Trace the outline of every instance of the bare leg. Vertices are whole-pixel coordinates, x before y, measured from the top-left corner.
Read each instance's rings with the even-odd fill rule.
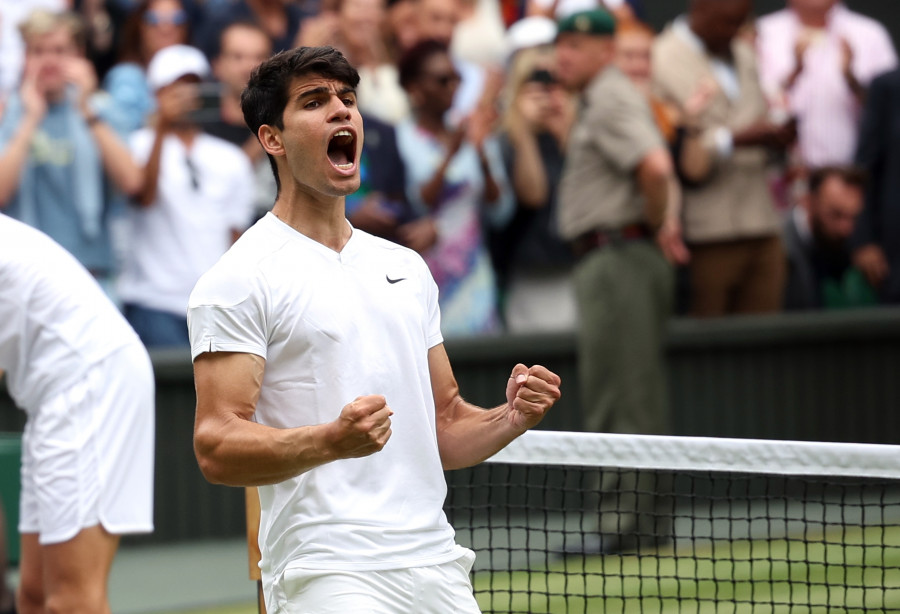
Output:
[[[107,583],[113,559],[120,539],[98,525],[81,530],[73,539],[62,543],[43,546],[39,545],[35,534],[22,536],[22,561],[19,600],[21,614],[55,613],[78,614],[109,614]]]
[[[42,614],[44,605],[43,568],[42,558],[43,553],[38,541],[38,533],[22,533],[20,544],[21,552],[19,570],[20,574],[17,595],[17,607],[19,614]]]

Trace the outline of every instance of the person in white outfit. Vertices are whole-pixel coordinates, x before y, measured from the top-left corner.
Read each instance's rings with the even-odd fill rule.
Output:
[[[261,571],[267,610],[270,614],[372,612],[434,614],[479,612],[468,576],[475,554],[455,543],[453,531],[442,510],[447,488],[442,471],[480,463],[540,421],[559,396],[560,378],[542,366],[515,365],[508,380],[497,383],[505,389],[506,402],[490,410],[479,409],[462,399],[442,342],[437,287],[424,261],[416,252],[353,228],[345,218],[345,196],[359,188],[363,128],[354,93],[359,74],[333,47],[303,47],[274,56],[255,71],[241,100],[246,120],[273,162],[281,189],[271,212],[249,229],[198,283],[191,296],[188,316],[198,403],[193,441],[199,465],[208,480],[230,486],[259,486]]]
[[[175,346],[188,347],[186,313],[188,297],[197,280],[231,245],[253,219],[256,180],[250,159],[238,146],[203,132],[201,125],[203,79],[210,74],[210,65],[198,49],[184,45],[172,45],[157,52],[148,66],[148,82],[157,95],[159,111],[155,127],[134,132],[130,143],[133,156],[144,169],[143,185],[129,212],[131,223],[130,243],[118,288],[126,316],[147,347]]]
[[[152,532],[154,429],[154,379],[149,356],[132,329],[87,270],[75,258],[44,233],[0,213],[0,370],[5,371],[8,390],[15,404],[28,414],[22,444],[22,484],[20,507],[21,560],[19,569],[18,612],[25,614],[49,612],[108,613],[107,581],[121,534]]]

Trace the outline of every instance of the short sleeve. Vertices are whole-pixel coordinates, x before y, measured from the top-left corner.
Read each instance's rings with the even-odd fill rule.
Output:
[[[224,275],[224,267],[217,266],[202,276],[190,296],[187,316],[192,359],[204,353],[220,351],[250,353],[267,358],[267,294],[259,280],[245,274],[230,272]]]
[[[632,172],[645,156],[655,149],[666,146],[655,122],[648,103],[635,89],[632,93],[620,84],[613,88],[605,88],[604,98],[591,105],[589,120],[592,139],[607,160],[624,173]]]
[[[422,267],[424,279],[427,321],[426,324],[426,344],[429,349],[443,342],[443,337],[441,331],[441,318],[439,304],[439,292],[438,287],[431,273],[426,264],[422,261]]]

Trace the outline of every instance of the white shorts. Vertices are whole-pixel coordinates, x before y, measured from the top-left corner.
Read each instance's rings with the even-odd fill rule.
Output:
[[[465,548],[465,553],[459,559],[438,565],[380,571],[316,571],[292,568],[285,571],[281,585],[287,605],[272,614],[480,614],[481,610],[475,600],[469,574],[475,559],[475,553]]]
[[[29,410],[23,437],[19,533],[38,533],[41,545],[69,541],[82,529],[100,524],[112,534],[144,533],[153,531],[153,481],[155,413],[153,370],[146,350],[137,341],[118,350],[102,361],[90,367],[82,381],[50,399],[38,408]]]

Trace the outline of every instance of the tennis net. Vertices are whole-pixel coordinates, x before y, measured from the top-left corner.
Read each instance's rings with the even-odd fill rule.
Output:
[[[900,446],[544,432],[529,432],[481,466],[447,473],[449,488],[446,512],[457,533],[457,541],[478,553],[471,580],[483,613],[607,613],[688,612],[705,613],[900,612]]]

